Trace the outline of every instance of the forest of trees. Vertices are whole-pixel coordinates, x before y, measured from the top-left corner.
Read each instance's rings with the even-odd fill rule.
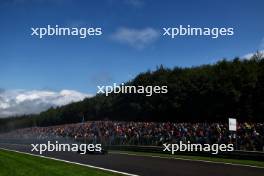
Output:
[[[113,94],[106,96],[102,94],[98,94],[93,97],[84,99],[83,101],[73,103],[60,107],[51,108],[37,115],[26,115],[19,117],[0,119],[0,131],[17,128],[32,126],[47,126],[60,124],[81,122],[83,120],[110,120],[133,121],[174,121],[178,122],[183,121],[225,121],[229,117],[234,117],[241,121],[259,121],[263,122],[264,108],[264,59],[262,55],[258,53],[250,59],[244,60],[236,58],[231,61],[223,60],[215,64],[188,68],[182,68],[176,67],[172,69],[165,68],[161,65],[154,71],[149,71],[140,74],[130,81],[125,84],[130,85],[141,85],[146,86],[151,85],[168,86],[168,94],[153,94],[150,98],[141,94]]]

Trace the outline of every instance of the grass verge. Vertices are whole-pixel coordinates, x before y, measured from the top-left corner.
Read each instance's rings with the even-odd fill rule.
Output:
[[[83,166],[72,164],[45,158],[23,154],[9,151],[1,150],[0,148],[0,176],[122,176],[119,174],[113,173]]]

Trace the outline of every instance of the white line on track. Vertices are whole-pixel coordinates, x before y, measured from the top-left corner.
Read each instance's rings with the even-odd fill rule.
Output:
[[[73,164],[87,167],[96,169],[105,171],[119,174],[130,176],[140,176],[138,175],[132,174],[124,172],[114,170],[100,167],[95,166],[86,164],[79,163],[77,162],[73,162],[61,159],[50,157],[39,155],[29,153],[25,152],[18,151],[4,148],[0,147],[0,149],[8,151],[10,151],[23,154],[39,157],[49,159],[63,162]]]
[[[246,167],[257,168],[264,169],[264,167],[260,166],[256,166],[243,164],[238,164],[225,162],[217,161],[212,161],[196,159],[190,159],[178,157],[170,157],[154,155],[138,154],[124,152],[112,151],[111,150],[110,154],[116,154],[127,155],[141,157],[148,157],[164,159],[171,159],[180,160],[196,162],[200,162],[216,164],[222,164],[236,166]],[[137,175],[136,175],[128,173],[116,171],[118,173],[119,173],[130,176],[139,176]],[[29,153],[21,152],[19,153],[23,153],[35,156],[44,157],[45,159],[45,156],[31,154]],[[22,144],[13,144],[5,143],[9,145],[27,146],[28,145]],[[82,165],[84,164],[72,162],[66,160],[62,160],[70,163],[74,163],[77,164]],[[85,165],[88,167],[94,167],[96,168],[98,166]],[[14,152],[20,152],[18,151],[7,149],[4,150],[16,151]],[[115,171],[116,170],[106,169],[108,170],[111,172]],[[54,158],[52,159],[58,160],[60,160],[56,158]],[[103,170],[106,168],[104,168],[100,169]],[[46,157],[49,158],[51,157]],[[1,146],[0,148],[1,150]],[[2,149],[4,149],[3,147]],[[99,166],[98,168],[100,168]]]
[[[138,154],[123,152],[108,152],[111,154],[117,154],[126,155],[142,157],[148,157],[164,159],[169,159],[182,160],[196,162],[212,163],[215,164],[222,164],[236,166],[249,167],[253,168],[257,168],[264,169],[264,167],[260,166],[256,166],[243,164],[239,164],[224,162],[212,161],[196,159],[190,159],[178,157],[170,157],[154,155]]]

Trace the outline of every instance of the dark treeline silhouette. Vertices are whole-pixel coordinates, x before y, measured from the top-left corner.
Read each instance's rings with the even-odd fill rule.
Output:
[[[186,121],[190,122],[205,121],[209,122],[218,121],[225,121],[229,117],[234,117],[241,121],[258,121],[263,122],[264,108],[264,56],[258,53],[248,60],[243,60],[236,58],[231,61],[223,60],[215,64],[188,68],[182,68],[176,67],[172,69],[165,68],[161,65],[154,71],[149,71],[140,74],[130,81],[125,85],[160,86],[168,85],[168,94],[154,94],[149,97],[142,94],[113,94],[106,96],[103,94],[98,94],[91,98],[87,98],[82,101],[66,105],[61,107],[51,108],[37,115],[26,115],[19,117],[4,119],[0,119],[0,131],[11,129],[32,126],[46,126],[78,122],[90,120],[108,120],[131,121],[166,121],[177,122]]]

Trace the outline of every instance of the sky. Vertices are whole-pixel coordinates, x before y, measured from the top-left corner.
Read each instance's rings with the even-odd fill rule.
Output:
[[[170,68],[177,66],[188,67],[214,63],[223,58],[231,59],[238,56],[243,57],[255,52],[264,50],[264,0],[258,0],[176,0],[153,1],[149,0],[92,0],[88,1],[82,0],[77,1],[71,0],[2,0],[0,4],[0,117],[5,116],[24,113],[33,113],[41,111],[52,105],[60,105],[79,100],[96,94],[97,85],[110,85],[114,83],[122,83],[134,78],[139,73],[154,69],[161,64]],[[174,27],[181,25],[189,25],[197,27],[234,27],[234,36],[222,36],[216,39],[203,36],[180,37],[175,39],[162,36],[162,27]],[[77,37],[59,36],[45,37],[41,39],[31,35],[31,27],[46,27],[48,25],[58,25],[64,27],[101,27],[104,34],[98,37],[89,37],[82,39]],[[30,108],[30,104],[39,103],[38,107]],[[58,95],[62,101],[57,102]],[[20,96],[24,97],[22,102]]]

